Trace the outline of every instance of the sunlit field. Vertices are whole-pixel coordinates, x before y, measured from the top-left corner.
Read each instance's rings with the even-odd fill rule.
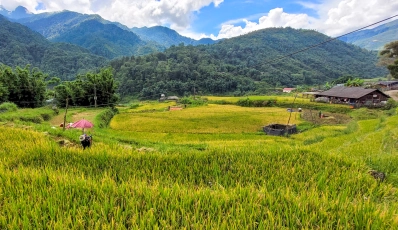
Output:
[[[290,114],[286,109],[280,108],[248,108],[229,105],[208,105],[208,106],[185,109],[177,111],[167,111],[156,113],[125,113],[117,115],[111,122],[111,129],[140,132],[167,133],[251,133],[261,131],[262,126],[272,123],[278,123],[287,124],[289,120]],[[291,116],[290,124],[298,123],[300,114],[294,112]]]
[[[244,99],[248,98],[252,100],[272,100],[270,99],[277,100],[289,101],[293,102],[294,99],[295,101],[295,95],[293,96],[253,96],[235,97],[231,97],[211,96],[203,96],[206,98],[211,102],[214,101],[219,101],[234,102],[232,103],[239,101],[240,99]],[[305,102],[310,101],[310,99],[304,98],[296,97],[296,100],[299,101]]]
[[[83,151],[77,140],[78,130],[63,130],[51,128],[51,121],[34,124],[29,130],[0,126],[0,220],[0,229],[247,229],[398,229],[398,154],[397,150],[398,128],[398,115],[387,116],[380,112],[368,119],[352,120],[349,124],[308,126],[308,122],[301,119],[300,113],[288,113],[284,107],[255,108],[212,104],[175,111],[162,110],[165,103],[149,103],[135,108],[123,108],[112,120],[109,128],[93,128],[94,142],[91,148]],[[307,127],[297,134],[279,137],[265,135],[261,127],[270,123],[287,124],[290,116],[290,124]],[[385,181],[376,180],[367,172],[371,169],[386,173]],[[61,145],[56,141],[61,138],[69,139],[73,144],[68,146]]]

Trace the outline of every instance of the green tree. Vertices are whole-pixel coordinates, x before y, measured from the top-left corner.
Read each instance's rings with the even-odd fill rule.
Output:
[[[392,64],[387,66],[388,70],[389,68],[390,73],[393,78],[398,79],[398,60],[394,60],[396,61]]]
[[[118,102],[119,98],[116,94],[117,84],[113,77],[113,68],[103,68],[97,73],[93,73],[89,72],[84,75],[78,75],[74,81],[66,81],[55,87],[57,101],[59,106],[63,107],[66,103],[67,98],[70,105],[81,106],[94,106],[96,101],[97,106],[109,106],[113,107]]]
[[[2,65],[0,68],[0,82],[3,88],[3,93],[2,100],[12,102],[16,104],[20,107],[29,107],[33,108],[42,106],[45,99],[46,89],[45,79],[46,77],[39,69],[35,68],[32,71],[29,65],[23,68],[17,66],[14,71],[8,66]]]
[[[9,92],[8,91],[7,87],[3,86],[3,85],[0,81],[0,104],[6,101],[8,97]]]
[[[379,61],[378,65],[385,66],[386,66],[388,70],[389,70],[392,77],[397,79],[398,77],[398,61],[397,63],[398,55],[398,41],[394,41],[385,45],[383,50],[379,52]]]
[[[358,87],[363,86],[364,82],[364,80],[363,79],[355,78],[353,79],[349,79],[344,85],[348,87]]]
[[[398,56],[398,41],[394,41],[385,45],[383,50],[380,51],[380,56],[385,57],[392,58],[396,59]]]

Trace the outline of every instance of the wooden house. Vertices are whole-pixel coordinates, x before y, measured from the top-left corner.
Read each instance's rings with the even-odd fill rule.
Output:
[[[397,90],[398,88],[398,81],[380,81],[375,85],[379,88],[384,91],[385,90]]]
[[[344,103],[359,106],[357,107],[364,106],[371,106],[380,105],[386,102],[390,97],[390,96],[377,89],[367,89],[360,87],[352,87],[338,86],[332,88],[329,90],[316,94],[316,98],[323,97],[328,99],[330,103]]]

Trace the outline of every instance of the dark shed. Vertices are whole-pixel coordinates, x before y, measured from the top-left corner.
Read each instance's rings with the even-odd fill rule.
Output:
[[[316,94],[316,97],[327,97],[331,103],[340,103],[355,104],[370,105],[374,105],[382,102],[387,101],[390,96],[377,89],[367,89],[360,87],[354,87],[336,86],[326,91]]]

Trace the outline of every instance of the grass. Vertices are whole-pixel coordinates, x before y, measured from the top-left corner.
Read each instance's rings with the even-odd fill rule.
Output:
[[[84,151],[78,146],[63,147],[54,142],[53,137],[77,138],[77,130],[63,131],[51,128],[50,122],[32,126],[38,131],[0,126],[0,203],[0,229],[39,229],[43,228],[60,229],[82,228],[87,229],[141,229],[154,228],[179,229],[183,228],[206,229],[392,229],[398,228],[397,157],[398,120],[396,115],[388,117],[381,113],[374,117],[368,110],[352,116],[353,120],[347,124],[310,125],[295,115],[291,123],[304,124],[304,132],[286,137],[267,136],[261,130],[261,126],[276,121],[286,124],[289,113],[284,108],[252,108],[229,105],[211,105],[167,112],[161,110],[158,103],[152,103],[156,111],[151,111],[149,104],[134,108],[120,109],[121,113],[116,115],[107,129],[93,128],[96,134],[92,148]],[[387,173],[386,181],[379,183],[367,173],[370,168]],[[93,116],[101,111],[92,111]],[[86,112],[81,110],[74,115]]]

